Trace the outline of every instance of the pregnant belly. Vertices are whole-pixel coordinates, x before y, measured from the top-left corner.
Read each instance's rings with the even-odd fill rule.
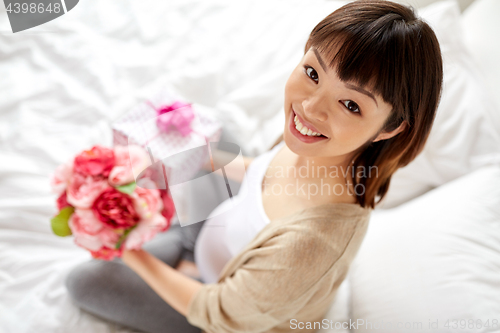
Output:
[[[235,204],[229,200],[235,200],[236,196],[232,199],[228,199],[221,203],[209,216],[201,229],[196,241],[194,254],[195,258],[195,262],[204,283],[217,283],[218,277],[220,273],[226,264],[232,257],[226,245],[225,238],[227,221],[234,217]]]

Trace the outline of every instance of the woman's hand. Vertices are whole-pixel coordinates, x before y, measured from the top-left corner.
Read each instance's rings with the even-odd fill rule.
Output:
[[[198,270],[196,265],[193,262],[185,260],[181,260],[175,268],[178,271],[190,277],[198,279],[202,277],[201,276]]]
[[[122,256],[122,261],[139,275],[157,294],[177,311],[185,316],[187,315],[188,307],[191,300],[198,291],[204,285],[198,281],[187,276],[171,267],[147,252],[142,250],[124,250]]]

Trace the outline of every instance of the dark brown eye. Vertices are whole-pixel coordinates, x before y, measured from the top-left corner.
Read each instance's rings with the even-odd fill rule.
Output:
[[[348,110],[354,113],[358,113],[360,112],[359,107],[355,102],[348,100],[347,101],[343,101],[343,103]]]
[[[315,69],[311,67],[306,67],[306,75],[307,75],[313,80],[316,82],[317,82],[319,78],[317,73]]]

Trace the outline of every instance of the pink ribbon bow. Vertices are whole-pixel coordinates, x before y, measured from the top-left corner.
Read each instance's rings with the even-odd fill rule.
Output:
[[[184,137],[188,135],[193,131],[191,127],[191,123],[195,116],[192,108],[191,104],[187,104],[176,100],[173,104],[162,106],[157,109],[150,103],[149,103],[156,111],[158,116],[156,123],[160,131],[164,132],[168,132],[171,128],[177,129],[180,133]]]
[[[146,147],[147,143],[154,139],[163,132],[167,132],[172,127],[176,128],[183,137],[188,135],[193,132],[203,137],[207,145],[211,162],[212,171],[215,171],[213,159],[208,137],[195,131],[191,127],[191,123],[195,116],[191,104],[184,103],[176,100],[174,103],[156,108],[151,102],[147,101],[148,104],[156,111],[158,116],[156,122],[159,132],[159,133],[152,138],[146,141],[143,147]],[[154,163],[154,159],[148,148],[152,164]]]

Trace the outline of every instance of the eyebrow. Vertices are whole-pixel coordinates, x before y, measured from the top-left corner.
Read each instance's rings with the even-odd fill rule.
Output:
[[[312,47],[313,50],[320,65],[326,73],[327,71],[328,73],[327,66],[325,64],[318,51],[315,47]]]
[[[350,89],[357,91],[366,95],[373,99],[377,106],[378,108],[378,104],[373,94],[370,92],[366,90],[361,87],[347,83],[344,83],[345,86]]]

